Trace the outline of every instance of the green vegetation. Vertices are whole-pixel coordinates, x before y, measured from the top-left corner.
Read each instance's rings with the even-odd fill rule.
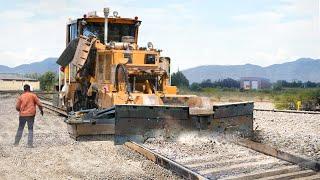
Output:
[[[304,89],[298,88],[289,88],[291,89],[286,89],[279,92],[273,97],[273,101],[277,109],[297,109],[298,103],[299,102],[301,102],[301,108],[308,110],[313,110],[313,109],[316,105],[320,103],[320,88],[308,88]]]
[[[188,82],[183,74],[181,72],[177,72],[173,77],[173,84],[179,86],[180,94],[194,94],[199,96],[203,96],[210,97],[212,101],[230,101],[228,102],[237,101],[266,101],[273,102],[276,109],[295,109],[299,108],[305,110],[315,110],[316,106],[320,104],[320,83],[295,81],[291,82],[283,81],[285,80],[278,81],[272,85],[272,89],[256,90],[240,90],[240,82],[229,78],[227,79],[215,81],[205,80],[200,83],[193,83],[189,86],[186,85],[189,83],[185,83],[182,87],[180,82],[187,82]]]
[[[199,96],[203,96],[210,97],[211,100],[216,102],[221,101],[227,101],[231,102],[240,101],[271,101],[273,96],[272,90],[258,90],[242,91],[238,88],[203,88],[199,91],[194,91],[190,89],[186,88],[179,88],[180,93],[183,94],[194,94]]]
[[[40,81],[40,89],[46,91],[53,91],[54,85],[57,84],[58,80],[58,77],[56,73],[49,71],[43,74],[34,73],[30,74],[26,74],[25,77],[26,77],[38,80]]]
[[[189,82],[187,78],[186,79],[185,75],[180,71],[177,72],[172,74],[171,79],[171,84],[178,87],[187,87],[188,89],[189,85]]]
[[[195,82],[191,84],[190,89],[194,91],[199,91],[206,88],[236,88],[240,88],[240,81],[239,81],[229,78],[225,79],[212,82],[210,79],[205,80],[200,83],[197,83]]]
[[[203,96],[210,97],[211,100],[216,102],[223,101],[233,102],[238,101],[256,101],[260,102],[264,101],[273,102],[276,109],[297,109],[297,104],[299,100],[301,103],[300,109],[309,110],[314,110],[315,106],[320,103],[320,88],[284,88],[280,90],[271,89],[269,90],[254,90],[240,91],[240,89],[232,88],[204,88],[199,91],[194,91],[186,88],[180,89],[181,94],[194,94],[199,96]]]
[[[273,84],[274,88],[276,85],[276,87],[281,88],[315,88],[320,87],[320,83],[311,82],[311,81],[304,82],[300,81],[296,81],[288,82],[284,80],[278,80],[277,82]]]

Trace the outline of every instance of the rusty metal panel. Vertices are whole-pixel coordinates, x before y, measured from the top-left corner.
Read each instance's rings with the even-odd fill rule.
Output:
[[[173,106],[153,106],[133,105],[116,105],[116,112],[117,112],[116,116],[122,118],[130,117],[131,118],[159,118],[157,119],[165,118],[169,117],[175,119],[189,119],[189,108],[184,106],[177,106],[179,107]],[[181,113],[181,112],[185,112],[186,113]]]
[[[82,67],[85,63],[87,59],[88,55],[92,45],[92,42],[96,39],[94,39],[90,41],[89,39],[82,36],[80,36],[78,44],[73,58],[72,63],[73,64],[79,68],[83,68]]]
[[[199,115],[191,114],[191,119],[193,124],[194,130],[208,130],[208,126],[209,126],[213,118],[213,116],[209,114],[210,115],[201,115],[201,114]]]
[[[253,115],[244,115],[242,116],[236,116],[224,118],[214,118],[210,123],[210,125],[208,125],[208,129],[209,129],[216,132],[227,133],[237,133],[240,135],[247,137],[251,136],[253,132]]]
[[[84,123],[80,123],[78,124],[68,124],[68,132],[71,137],[75,139],[76,139],[80,136],[93,135],[113,135],[114,133],[114,124],[96,124]]]
[[[58,59],[56,63],[64,67],[71,63],[71,62],[73,59],[74,55],[76,51],[79,40],[79,38],[77,38],[71,41],[63,52]]]
[[[95,135],[106,134],[110,134],[110,135],[114,134],[114,124],[76,124],[77,128],[77,134],[80,135]]]
[[[244,102],[242,103],[231,103],[219,105],[214,105],[213,108],[214,114],[214,118],[223,118],[240,116],[247,115],[252,115],[253,113],[253,106],[254,108],[253,102]]]
[[[148,138],[161,136],[166,137],[170,137],[187,129],[192,129],[193,127],[192,122],[189,117],[189,108],[182,106],[178,107],[168,106],[151,106],[129,105],[116,105],[115,136],[115,144],[121,144],[129,140],[138,142],[142,142]]]

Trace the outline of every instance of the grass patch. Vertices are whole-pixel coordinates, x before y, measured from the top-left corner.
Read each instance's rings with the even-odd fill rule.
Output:
[[[239,89],[231,88],[204,88],[200,91],[192,91],[187,88],[180,89],[180,94],[194,94],[194,95],[210,97],[211,100],[216,102],[221,101],[235,102],[236,101],[265,101],[272,102],[275,106],[275,108],[280,109],[297,109],[297,103],[299,100],[302,104],[302,107],[313,106],[320,103],[320,88],[286,88],[279,90],[256,90],[240,91]]]

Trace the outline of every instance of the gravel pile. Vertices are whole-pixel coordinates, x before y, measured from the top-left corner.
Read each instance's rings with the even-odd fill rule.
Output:
[[[255,172],[284,166],[290,163],[268,156],[267,156],[252,150],[232,143],[233,137],[223,137],[205,134],[206,135],[199,135],[195,133],[187,133],[178,138],[178,141],[165,141],[156,139],[145,143],[145,146],[180,163],[189,168],[203,175],[208,178],[223,178],[238,174]],[[256,163],[256,166],[236,167],[231,170],[227,168],[230,166],[235,166],[242,163]],[[212,168],[220,170],[215,171],[211,171]]]
[[[212,134],[206,134],[208,133],[202,134],[194,133],[190,132],[179,136],[176,141],[167,141],[156,139],[151,140],[146,142],[145,145],[151,149],[161,154],[165,155],[169,158],[175,160],[179,162],[183,162],[187,161],[189,162],[195,159],[212,156],[218,157],[232,156],[236,157],[243,156],[247,156],[255,154],[259,154],[257,152],[231,143],[227,139],[232,140],[232,137],[221,136]]]
[[[22,138],[19,146],[13,147],[14,138],[18,125],[18,114],[15,110],[15,100],[17,96],[9,97],[6,95],[0,95],[0,125],[0,179],[43,179],[47,178],[54,179],[180,179],[168,171],[162,168],[134,152],[123,146],[115,146],[111,138],[101,141],[93,141],[89,140],[75,141],[68,136],[66,125],[61,117],[46,113],[44,117],[36,115],[34,134],[34,144],[35,148],[26,148],[27,132],[27,127]]]
[[[256,129],[255,134],[255,140],[272,145],[284,151],[311,159],[320,161],[320,115],[306,114],[295,114],[275,112],[267,112],[256,111],[254,114],[254,128]],[[255,102],[255,108],[268,109],[274,109],[273,103],[267,102]]]
[[[277,112],[263,112],[259,111],[254,113],[254,125],[256,137],[254,138],[258,141],[272,145],[284,151],[303,156],[316,160],[320,161],[320,115],[306,114],[283,113]]]

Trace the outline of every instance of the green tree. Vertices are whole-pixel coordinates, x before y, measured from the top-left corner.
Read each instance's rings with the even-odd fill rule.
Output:
[[[171,79],[171,84],[175,86],[182,87],[189,87],[189,81],[181,71],[179,71],[177,72],[172,74]]]
[[[199,83],[194,82],[194,84],[193,82],[190,86],[190,89],[193,91],[201,91],[202,89],[202,88]]]
[[[53,90],[53,88],[57,81],[57,74],[53,72],[49,71],[45,73],[39,77],[40,85],[41,90],[49,91]]]

